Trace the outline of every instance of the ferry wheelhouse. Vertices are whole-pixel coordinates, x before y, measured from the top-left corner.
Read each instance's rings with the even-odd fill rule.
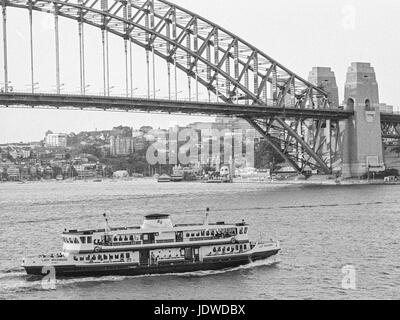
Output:
[[[247,264],[254,261],[277,255],[280,250],[279,242],[250,242],[248,235],[249,231],[249,225],[243,221],[235,224],[225,224],[224,222],[208,223],[208,212],[204,224],[173,224],[168,214],[152,214],[145,217],[142,226],[115,228],[110,228],[105,214],[106,225],[104,229],[83,231],[73,230],[66,231],[62,234],[63,246],[61,253],[24,258],[22,265],[29,275],[43,275],[48,272],[49,268],[54,268],[57,277],[105,276],[110,275],[131,275],[177,273],[205,270],[213,270],[229,268]]]

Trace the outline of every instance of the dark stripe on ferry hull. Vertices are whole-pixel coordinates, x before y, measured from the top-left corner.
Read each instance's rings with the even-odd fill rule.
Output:
[[[209,258],[203,262],[185,263],[178,263],[162,265],[146,266],[142,266],[129,264],[111,265],[101,265],[75,266],[56,266],[56,278],[71,277],[90,277],[113,276],[134,276],[152,274],[181,273],[200,271],[217,270],[232,268],[248,264],[255,261],[266,259],[279,253],[279,250],[273,250],[271,251],[262,252],[249,255],[243,255],[229,258],[223,257]],[[42,273],[42,267],[24,267],[28,275],[45,276]]]

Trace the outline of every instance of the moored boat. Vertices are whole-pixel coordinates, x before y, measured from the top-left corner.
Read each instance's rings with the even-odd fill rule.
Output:
[[[170,176],[166,174],[162,174],[162,175],[158,177],[157,181],[160,183],[165,182],[171,182],[171,178]]]
[[[208,223],[208,210],[206,218],[203,224],[177,224],[173,225],[169,215],[163,214],[152,214],[145,217],[142,226],[115,228],[110,228],[105,214],[106,225],[104,229],[80,231],[76,230],[65,231],[62,235],[63,243],[63,251],[57,254],[43,255],[23,259],[22,265],[29,275],[43,275],[47,273],[49,268],[53,269],[57,277],[82,277],[86,276],[131,275],[178,273],[205,270],[215,270],[235,267],[277,255],[280,250],[280,243],[275,241],[263,242],[251,242],[248,237],[249,231],[249,225],[243,221],[235,224],[225,224],[224,222]]]

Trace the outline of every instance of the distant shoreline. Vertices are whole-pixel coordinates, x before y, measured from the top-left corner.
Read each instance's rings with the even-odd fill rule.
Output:
[[[311,185],[320,186],[349,186],[358,185],[356,186],[365,185],[400,185],[400,181],[396,182],[386,182],[383,180],[377,180],[377,179],[368,181],[366,180],[353,179],[339,180],[340,181],[332,180],[280,180],[282,181],[274,180],[275,181],[247,178],[233,178],[233,184],[253,184],[276,185],[282,185],[313,186]],[[0,181],[0,184],[26,184],[49,183],[73,183],[77,182],[94,183],[99,183],[110,182],[114,183],[121,182],[127,182],[152,181],[157,184],[157,179],[150,177],[139,178],[131,177],[130,178],[116,179],[110,178],[84,179],[79,179],[73,180],[69,179],[63,180],[57,180],[53,179],[49,180],[17,181]],[[166,184],[193,183],[205,183],[204,181],[200,180],[196,181],[169,182]]]

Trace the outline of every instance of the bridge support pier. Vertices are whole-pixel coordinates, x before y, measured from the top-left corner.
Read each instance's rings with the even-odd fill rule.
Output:
[[[354,116],[344,122],[343,126],[344,132],[343,155],[342,175],[344,178],[359,177],[368,172],[375,171],[384,171],[384,167],[381,126],[381,117],[379,107],[379,101],[378,86],[374,69],[369,63],[352,63],[347,72],[347,78],[345,86],[345,108],[350,111],[354,111]]]

